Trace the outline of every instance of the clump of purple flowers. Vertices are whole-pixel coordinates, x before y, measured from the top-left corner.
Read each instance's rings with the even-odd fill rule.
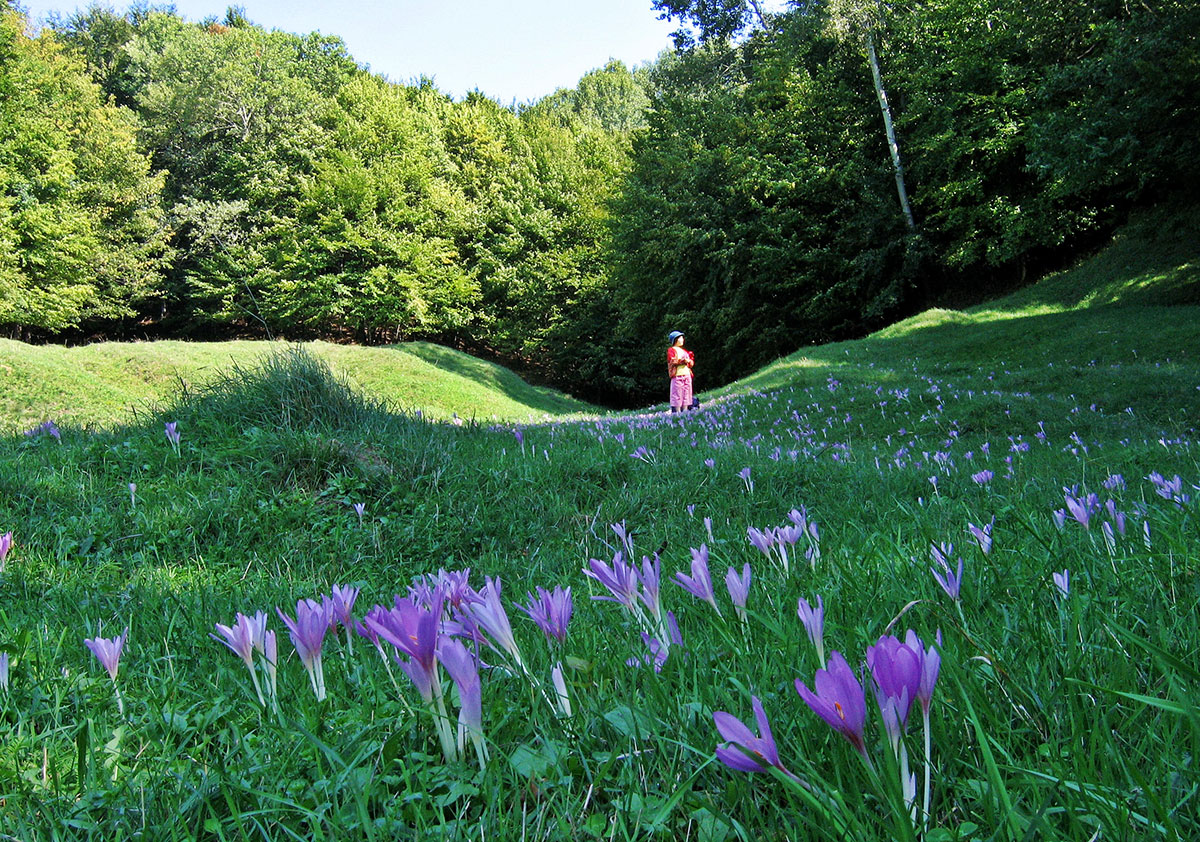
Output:
[[[24,435],[30,438],[36,438],[46,436],[53,438],[57,441],[61,441],[61,434],[59,429],[53,420],[48,420],[26,431]]]

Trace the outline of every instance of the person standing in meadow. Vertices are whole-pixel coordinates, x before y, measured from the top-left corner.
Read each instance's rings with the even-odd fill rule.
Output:
[[[683,347],[685,339],[681,331],[672,331],[668,337],[667,362],[670,381],[670,412],[684,411],[692,406],[692,384],[694,360],[694,354]]]

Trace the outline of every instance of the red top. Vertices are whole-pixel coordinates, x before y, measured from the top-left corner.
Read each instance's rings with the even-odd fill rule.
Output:
[[[694,363],[694,353],[673,344],[667,348],[667,359],[669,376],[674,377],[682,376],[693,377],[692,367]]]

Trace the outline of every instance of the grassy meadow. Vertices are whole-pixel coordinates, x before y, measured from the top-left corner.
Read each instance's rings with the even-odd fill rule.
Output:
[[[704,395],[699,413],[601,414],[439,348],[247,347],[162,343],[63,350],[0,343],[7,383],[0,455],[0,534],[13,533],[0,572],[0,837],[20,839],[569,839],[806,840],[1195,839],[1200,832],[1200,558],[1195,497],[1200,496],[1200,329],[1193,224],[1136,226],[1104,253],[1015,297],[965,311],[930,311],[861,341],[804,349],[731,387]],[[127,632],[113,678],[85,643]]]
[[[0,338],[0,433],[19,433],[47,419],[75,427],[107,427],[128,422],[132,416],[150,415],[183,392],[201,389],[235,369],[252,369],[286,343],[235,341],[207,343],[172,341],[125,343],[108,342],[76,347],[34,346]],[[418,409],[432,418],[449,419],[456,413],[466,418],[520,420],[587,410],[590,406],[553,390],[529,385],[509,370],[447,348],[423,342],[368,348],[316,342],[301,343],[310,355],[325,362],[357,390],[402,410]]]

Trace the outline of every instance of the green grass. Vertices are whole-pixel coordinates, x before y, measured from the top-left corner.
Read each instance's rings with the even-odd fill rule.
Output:
[[[0,835],[23,839],[820,839],[824,840],[1193,839],[1200,833],[1200,568],[1196,526],[1200,479],[1194,306],[1148,301],[965,323],[971,314],[931,314],[862,341],[805,350],[706,400],[701,413],[576,416],[526,422],[448,424],[398,398],[392,362],[352,363],[362,349],[280,347],[275,355],[218,360],[182,392],[163,384],[154,406],[99,430],[64,422],[61,441],[45,434],[0,439],[0,531],[15,534],[0,577],[0,649],[11,657],[8,687],[0,692]],[[443,759],[430,715],[408,678],[339,630],[323,646],[328,698],[319,703],[275,613],[345,583],[363,588],[355,614],[404,594],[414,576],[469,567],[474,587],[497,575],[525,669],[501,652],[485,648],[481,711],[490,760]],[[797,617],[797,599],[822,597],[826,611],[824,645],[858,667],[880,635],[913,629],[928,644],[941,632],[942,671],[932,699],[928,757],[918,708],[904,738],[922,804],[929,769],[929,821],[911,821],[874,700],[866,696],[868,765],[798,697],[795,680],[812,687],[819,660]],[[582,573],[590,559],[612,561],[620,522],[630,530],[636,556],[661,554],[663,607],[677,616],[681,638],[658,671],[626,664],[649,655],[639,620]],[[279,709],[259,707],[245,666],[209,633],[260,608],[280,637]],[[727,711],[755,729],[750,698],[761,700],[785,766],[800,779],[735,771],[716,761],[715,711]],[[576,605],[565,644],[550,643],[516,606],[528,590],[570,585]],[[787,569],[749,544],[746,527],[779,527],[801,506],[820,530],[792,548]],[[498,394],[526,394],[501,372],[426,346],[420,361]],[[669,581],[706,544],[720,613]],[[130,629],[117,680],[121,698],[81,641]],[[961,600],[952,600],[931,577],[931,546],[943,542],[965,563]],[[754,570],[746,622],[740,621],[723,584],[726,568]],[[1088,526],[1053,515],[1067,503],[1065,493],[1098,495]],[[572,707],[569,717],[552,707],[551,670],[562,663]],[[986,556],[967,528],[994,520],[994,546]],[[1178,501],[1162,496],[1148,475],[1181,476]],[[1051,574],[1070,570],[1070,596],[1058,594]],[[178,448],[163,435],[166,421],[178,422]],[[450,716],[457,717],[457,693],[445,680]]]
[[[278,343],[251,341],[200,343],[173,341],[134,343],[101,343],[80,347],[34,346],[0,338],[0,432],[19,432],[48,419],[76,426],[109,426],[128,421],[134,413],[160,406],[184,388],[201,388],[234,366],[251,367],[271,353]],[[449,349],[421,342],[373,348],[354,347],[317,342],[300,345],[327,362],[360,389],[402,410],[420,409],[434,418],[449,418],[455,413],[464,418],[521,420],[588,410],[588,405],[552,390],[528,385],[509,370]]]

